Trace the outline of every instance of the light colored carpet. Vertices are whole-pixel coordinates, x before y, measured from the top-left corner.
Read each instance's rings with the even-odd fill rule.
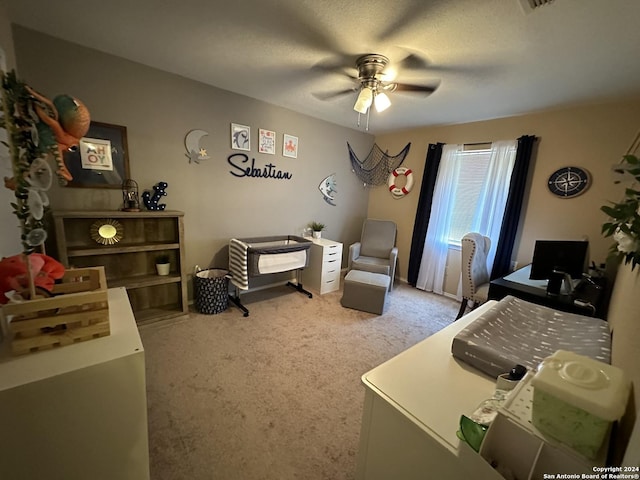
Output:
[[[284,286],[246,294],[241,297],[251,313],[246,319],[234,305],[217,315],[191,314],[187,320],[141,327],[141,334],[146,353],[151,480],[188,480],[354,479],[364,394],[360,379],[364,373],[451,323],[455,318],[459,304],[453,300],[399,284],[389,295],[385,313],[380,316],[340,307],[341,292],[308,297]]]

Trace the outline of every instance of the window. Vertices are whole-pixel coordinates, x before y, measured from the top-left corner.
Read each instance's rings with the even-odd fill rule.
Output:
[[[478,149],[458,152],[458,156],[460,164],[457,173],[456,187],[452,203],[451,221],[448,238],[450,245],[460,246],[462,237],[471,230],[482,190],[488,173],[491,155],[491,149]]]

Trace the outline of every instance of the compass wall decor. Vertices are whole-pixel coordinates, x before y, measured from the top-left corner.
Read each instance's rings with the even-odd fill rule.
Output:
[[[567,166],[557,170],[548,178],[548,188],[553,194],[563,198],[569,198],[577,196],[585,192],[589,187],[591,183],[591,176],[587,170],[579,167]]]

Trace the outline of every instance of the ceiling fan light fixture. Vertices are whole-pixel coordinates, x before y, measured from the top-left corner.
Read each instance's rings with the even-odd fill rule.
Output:
[[[391,102],[388,96],[383,92],[380,92],[375,95],[374,104],[375,102],[375,107],[377,112],[381,112],[387,109],[391,104]]]
[[[373,93],[371,89],[367,87],[363,87],[360,91],[353,108],[359,113],[364,114],[367,112],[373,101]]]

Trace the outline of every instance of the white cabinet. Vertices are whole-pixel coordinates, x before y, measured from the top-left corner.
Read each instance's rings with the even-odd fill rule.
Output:
[[[492,397],[495,390],[495,380],[457,360],[451,355],[451,343],[454,336],[497,302],[489,301],[442,330],[363,375],[362,380],[365,387],[365,396],[356,480],[386,480],[392,478],[407,480],[442,479],[461,479],[502,480],[506,478],[541,479],[546,474],[570,473],[574,474],[593,473],[593,465],[604,465],[605,450],[596,461],[588,462],[559,443],[538,436],[530,423],[532,391],[525,380],[516,387],[488,431],[479,454],[457,437],[460,416],[472,414],[482,402]]]
[[[356,479],[361,480],[387,480],[393,478],[408,480],[441,479],[462,479],[503,480],[501,476],[479,455],[457,437],[460,415],[472,413],[482,401],[492,397],[495,387],[495,380],[462,365],[452,356],[450,351],[452,337],[495,302],[488,302],[451,325],[367,373],[361,378],[366,389]]]
[[[122,480],[149,480],[148,433],[144,351],[133,314],[124,288],[108,289],[111,335],[58,348],[16,357],[11,356],[8,341],[0,344],[0,476],[7,479]]]
[[[320,293],[321,295],[338,290],[340,285],[340,275],[342,260],[342,243],[322,238],[318,239],[314,238],[310,251],[309,263],[308,267],[303,270],[302,277],[302,283],[305,288],[309,288]]]

